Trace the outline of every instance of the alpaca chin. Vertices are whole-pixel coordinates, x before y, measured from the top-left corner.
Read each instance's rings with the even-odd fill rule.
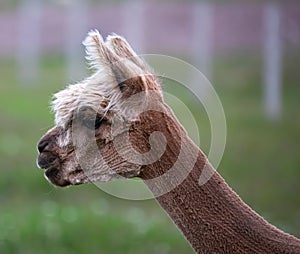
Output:
[[[55,167],[50,167],[45,171],[44,176],[47,180],[48,181],[52,184],[56,186],[63,187],[65,187],[71,185],[70,181],[66,180],[61,177],[61,174],[59,169]]]

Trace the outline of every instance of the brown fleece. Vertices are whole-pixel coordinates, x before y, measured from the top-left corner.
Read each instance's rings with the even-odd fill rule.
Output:
[[[207,159],[201,150],[197,148],[187,135],[179,136],[179,130],[182,128],[175,118],[169,117],[163,117],[158,113],[153,113],[153,117],[149,117],[152,124],[145,122],[141,133],[151,133],[151,131],[158,130],[163,132],[168,142],[167,148],[161,159],[153,164],[145,167],[140,176],[145,182],[154,194],[158,193],[158,190],[163,189],[169,183],[158,181],[154,184],[147,181],[161,175],[170,169],[178,157],[180,146],[180,142],[188,142],[191,153],[196,152],[198,155],[196,163],[186,179],[175,188],[166,194],[156,198],[159,203],[182,232],[193,248],[198,253],[268,253],[272,254],[286,253],[293,254],[300,253],[300,240],[295,237],[283,232],[267,222],[242,201],[236,193],[228,186],[224,180],[214,169],[208,162]],[[205,170],[212,171],[212,176],[207,183],[200,186],[198,182],[205,163],[208,167]],[[187,170],[183,161],[182,166],[182,171]],[[152,122],[150,119],[156,118],[161,120]],[[172,181],[171,177],[168,181]]]

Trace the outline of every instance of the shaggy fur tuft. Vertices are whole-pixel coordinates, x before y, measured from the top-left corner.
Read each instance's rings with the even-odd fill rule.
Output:
[[[52,109],[55,113],[55,125],[65,128],[72,119],[75,110],[79,109],[80,106],[89,106],[98,110],[104,100],[108,102],[103,110],[114,109],[120,113],[125,113],[125,110],[122,106],[120,101],[122,96],[120,89],[119,84],[128,79],[136,77],[140,77],[144,83],[146,79],[145,76],[149,75],[146,70],[146,66],[129,45],[124,38],[114,35],[108,36],[106,43],[100,34],[97,30],[91,31],[83,42],[86,49],[86,57],[89,67],[95,71],[92,76],[77,84],[70,85],[65,89],[55,94],[52,103]],[[124,46],[116,48],[116,40]],[[128,50],[124,51],[125,47]]]

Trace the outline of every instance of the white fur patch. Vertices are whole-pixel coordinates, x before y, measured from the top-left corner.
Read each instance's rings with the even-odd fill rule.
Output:
[[[107,65],[107,61],[105,57],[105,51],[104,53],[105,46],[105,42],[104,42],[102,37],[98,31],[97,30],[93,30],[88,33],[88,35],[83,42],[82,42],[86,49],[86,58],[90,67],[97,70],[102,69],[111,69]]]
[[[70,141],[71,137],[70,132],[71,132],[70,130],[66,130],[65,133],[58,136],[57,141],[58,146],[61,148],[65,147],[71,143],[71,139]]]
[[[86,47],[87,59],[90,66],[97,70],[92,76],[77,84],[70,85],[65,89],[55,94],[52,103],[52,109],[55,113],[55,124],[64,128],[65,128],[68,123],[71,119],[75,110],[79,108],[80,105],[84,105],[99,108],[102,101],[106,98],[108,99],[114,93],[116,98],[118,94],[120,94],[119,88],[109,65],[105,59],[104,59],[102,50],[104,42],[102,37],[98,31],[91,31],[83,43]]]

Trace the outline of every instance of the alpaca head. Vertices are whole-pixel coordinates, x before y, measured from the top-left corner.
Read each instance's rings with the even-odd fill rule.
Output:
[[[136,54],[128,44],[124,38],[117,36],[108,36],[105,42],[97,31],[91,31],[84,42],[86,48],[87,58],[91,66],[95,71],[92,76],[77,84],[71,85],[54,95],[52,108],[55,113],[55,126],[44,135],[38,145],[39,154],[38,161],[39,167],[46,169],[45,174],[46,178],[52,183],[59,186],[71,185],[97,181],[106,181],[120,177],[131,177],[138,176],[144,163],[151,163],[151,158],[161,156],[161,145],[157,144],[154,152],[148,151],[153,149],[151,141],[155,135],[150,134],[152,125],[158,122],[157,117],[163,114],[165,108],[158,79],[151,72],[145,63]],[[141,157],[141,153],[148,156]]]

